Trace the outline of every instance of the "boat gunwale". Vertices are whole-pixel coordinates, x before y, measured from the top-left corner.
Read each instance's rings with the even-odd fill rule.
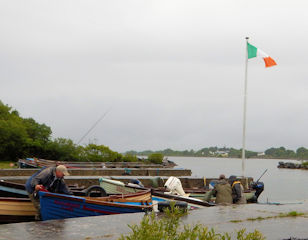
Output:
[[[19,189],[21,190],[25,190],[25,184],[16,183],[1,179],[0,180],[0,186],[8,187],[13,188]]]
[[[141,191],[130,194],[113,194],[107,197],[112,199],[116,198],[115,199],[123,198],[136,197],[140,196],[145,195],[152,192],[151,189],[147,188],[144,188],[144,191]]]
[[[167,198],[168,199],[180,201],[185,201],[185,202],[198,205],[203,206],[209,207],[216,206],[216,204],[212,204],[208,202],[202,201],[200,199],[200,201],[196,199],[196,200],[189,198],[187,198],[175,195],[166,194],[161,192],[156,192],[154,189],[152,192],[152,196],[157,197]]]
[[[106,201],[97,199],[89,199],[81,197],[77,197],[68,195],[56,194],[54,193],[44,192],[42,193],[44,194],[40,195],[40,199],[46,197],[57,199],[63,199],[68,201],[85,203],[97,205],[108,206],[118,207],[131,208],[143,209],[146,208],[152,208],[152,206],[150,205],[136,205],[126,204],[111,202]],[[141,203],[145,202],[147,201],[142,200],[138,201]],[[128,202],[131,200],[127,200]]]
[[[30,198],[21,198],[7,197],[0,197],[0,202],[3,201],[7,201],[22,202],[31,202]]]

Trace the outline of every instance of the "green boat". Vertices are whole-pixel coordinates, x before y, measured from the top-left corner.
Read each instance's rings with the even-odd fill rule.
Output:
[[[122,182],[121,181],[113,180],[101,177],[99,180],[100,184],[101,187],[105,190],[108,195],[119,194],[126,194],[139,192],[144,190],[144,188],[137,188],[137,186],[130,186],[126,185]]]

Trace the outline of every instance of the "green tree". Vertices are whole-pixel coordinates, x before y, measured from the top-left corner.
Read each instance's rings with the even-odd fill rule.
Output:
[[[127,162],[137,162],[138,160],[137,156],[135,155],[126,153],[122,158],[122,161]]]
[[[57,139],[47,142],[45,146],[44,150],[40,156],[41,157],[43,158],[56,160],[63,161],[79,161],[83,159],[81,159],[83,148],[82,146],[78,146],[74,144],[72,140],[63,138],[57,138]]]
[[[164,157],[163,154],[159,153],[153,153],[149,155],[148,158],[149,161],[156,164],[161,164],[163,160]]]
[[[287,149],[283,147],[278,147],[280,148],[271,148],[266,150],[265,153],[267,155],[271,157],[278,158],[292,158],[296,157],[296,156],[295,152],[291,150],[287,150]]]
[[[24,150],[28,144],[29,144],[30,140],[28,136],[26,127],[24,125],[22,120],[19,116],[18,112],[14,110],[10,107],[3,104],[0,100],[0,157],[2,161],[6,161],[15,160],[19,157],[24,156]]]
[[[4,105],[0,100],[0,154],[1,160],[6,160],[10,161],[19,158],[31,155],[39,155],[43,153],[45,144],[50,140],[51,130],[49,127],[44,124],[40,124],[36,122],[31,118],[25,119],[19,116],[18,112],[7,105]]]
[[[17,111],[6,105],[0,101],[0,161],[9,161],[16,160],[19,158],[30,157],[34,157],[57,160],[64,161],[122,161],[138,161],[137,157],[133,154],[126,154],[124,157],[119,153],[112,151],[108,147],[101,145],[90,144],[84,147],[76,145],[72,140],[63,138],[51,139],[51,135],[52,133],[51,128],[44,124],[37,123],[33,118],[22,118]]]
[[[117,162],[121,161],[123,156],[120,153],[110,150],[109,147],[103,145],[89,144],[85,147],[84,147],[81,155],[82,157],[80,158],[93,162],[104,162],[108,161],[113,162]]]
[[[30,118],[26,118],[28,119],[21,119],[23,120],[23,124],[26,128],[28,139],[27,148],[26,146],[25,153],[29,156],[39,156],[44,155],[46,144],[50,142],[51,134],[52,133],[51,128],[45,125],[46,124],[41,124],[37,123],[34,119]]]
[[[308,149],[304,148],[305,147],[301,147],[297,149],[296,154],[296,155],[298,158],[303,160],[304,159],[308,159]]]

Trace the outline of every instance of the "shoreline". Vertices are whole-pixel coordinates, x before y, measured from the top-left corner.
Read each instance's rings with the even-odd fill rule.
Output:
[[[168,155],[164,156],[168,158],[170,157],[187,158],[197,158],[214,159],[228,159],[243,160],[240,158],[224,157],[211,157],[195,156],[166,156]],[[308,159],[306,160],[307,159],[302,160],[304,159],[296,159],[280,158],[257,158],[253,157],[255,158],[246,158],[246,160],[275,160],[280,161],[280,160],[297,161],[308,161]]]
[[[251,232],[256,229],[262,233],[267,239],[286,239],[291,237],[302,238],[307,238],[307,225],[308,203],[305,201],[301,203],[292,205],[288,204],[277,205],[257,204],[252,204],[232,206],[220,206],[201,209],[191,211],[189,214],[181,219],[181,227],[184,224],[201,224],[206,227],[213,228],[220,232],[228,232],[232,233],[237,229],[246,229]],[[33,222],[17,223],[0,225],[1,239],[9,239],[14,240],[23,239],[27,240],[50,239],[62,239],[67,240],[74,239],[78,240],[91,239],[100,239],[117,240],[123,234],[128,234],[132,232],[128,225],[139,224],[145,214],[142,213],[135,213],[131,214],[123,214],[76,218],[72,218],[60,220],[52,220],[40,222]],[[291,217],[279,217],[280,215],[289,213],[294,210],[299,213],[303,213],[303,216]]]

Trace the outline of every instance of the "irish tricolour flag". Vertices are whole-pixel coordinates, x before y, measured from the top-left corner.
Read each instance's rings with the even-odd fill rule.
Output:
[[[248,59],[250,59],[256,57],[262,57],[265,63],[265,67],[270,67],[276,65],[277,65],[275,61],[267,54],[260,49],[248,43],[247,42]]]

